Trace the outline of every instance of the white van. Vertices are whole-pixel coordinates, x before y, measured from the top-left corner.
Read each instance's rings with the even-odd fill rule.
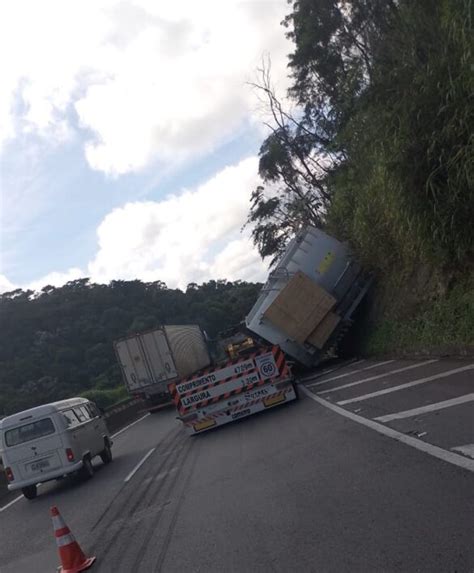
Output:
[[[68,474],[80,471],[86,479],[93,476],[92,459],[99,454],[104,464],[112,462],[111,442],[105,422],[99,410],[95,404],[83,398],[74,398],[40,406],[3,418],[0,422],[0,453],[7,478],[9,491],[21,489],[27,499],[36,498],[38,483],[60,478]]]

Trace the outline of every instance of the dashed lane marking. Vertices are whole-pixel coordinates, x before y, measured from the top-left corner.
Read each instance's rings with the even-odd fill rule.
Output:
[[[450,449],[461,453],[474,459],[474,444],[466,444],[468,445],[454,447]]]
[[[355,402],[363,401],[375,397],[410,388],[422,384],[446,377],[466,371],[474,369],[474,364],[473,364],[451,370],[403,384],[375,392],[349,399],[337,402],[338,405],[343,405]]]
[[[113,439],[127,430],[144,419],[150,415],[150,413],[148,413],[146,414],[120,430],[111,436],[112,440]]]
[[[156,447],[150,449],[147,453],[139,462],[127,476],[124,480],[124,482],[128,482],[135,474],[140,468],[156,449]]]
[[[0,508],[0,513],[4,511],[23,498],[25,497],[22,495],[20,495],[14,499],[4,506]],[[41,482],[37,484],[38,489],[39,488],[43,485],[42,484]],[[0,573],[1,573],[1,569],[0,568]]]
[[[374,418],[374,420],[381,422],[387,422],[398,419],[402,419],[443,409],[474,401],[474,393],[470,393],[459,397],[430,404],[420,407]]]
[[[371,381],[377,380],[390,375],[399,373],[403,372],[436,362],[439,360],[437,359],[432,359],[423,362],[414,364],[401,368],[393,370],[374,376],[340,386],[318,392],[318,394],[324,394],[336,391],[354,386]]]
[[[355,374],[364,371],[368,370],[388,364],[394,362],[394,360],[390,360],[381,362],[362,368],[358,369],[336,376],[330,378],[320,382],[314,384],[308,385],[309,388],[321,385],[335,380]]]
[[[474,460],[470,460],[463,456],[443,449],[408,435],[402,433],[372,420],[364,418],[358,415],[344,409],[314,394],[304,386],[300,389],[310,398],[321,405],[353,421],[370,428],[384,435],[451,464],[460,467],[469,471],[474,472]]]
[[[14,499],[10,502],[4,506],[0,508],[0,513],[4,511],[17,502],[25,496],[22,495],[20,495]]]

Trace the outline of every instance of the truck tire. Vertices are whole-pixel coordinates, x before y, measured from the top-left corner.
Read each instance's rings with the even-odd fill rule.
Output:
[[[300,391],[297,383],[295,382],[293,383],[293,387],[295,394],[296,398],[295,401],[299,400],[300,398]]]
[[[101,459],[103,463],[103,464],[107,464],[111,463],[113,458],[110,444],[106,439],[105,443],[105,447],[104,449],[100,454]]]
[[[85,456],[83,460],[83,466],[80,471],[81,477],[85,480],[92,478],[94,474],[94,470],[90,456]]]
[[[27,486],[23,488],[22,487],[22,492],[25,498],[29,500],[35,499],[37,496],[37,486],[36,484],[34,485]]]

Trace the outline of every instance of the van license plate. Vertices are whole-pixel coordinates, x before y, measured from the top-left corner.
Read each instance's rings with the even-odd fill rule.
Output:
[[[36,471],[41,470],[50,466],[50,464],[49,460],[45,459],[44,460],[40,460],[31,464],[31,469],[32,471]]]

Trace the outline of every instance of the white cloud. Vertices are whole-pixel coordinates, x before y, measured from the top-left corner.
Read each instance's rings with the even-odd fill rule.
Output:
[[[40,290],[45,286],[51,285],[49,286],[59,287],[71,281],[84,277],[85,273],[79,268],[75,267],[63,272],[51,272],[40,278],[31,282],[22,288],[38,291]]]
[[[248,229],[241,235],[241,229],[248,213],[250,192],[258,182],[257,174],[257,159],[253,157],[242,161],[237,165],[225,168],[211,179],[193,190],[184,190],[180,195],[172,195],[160,201],[150,201],[129,203],[107,215],[98,228],[99,250],[95,258],[89,265],[89,273],[93,281],[107,282],[113,279],[130,279],[139,278],[146,281],[161,280],[171,287],[184,287],[190,282],[200,282],[210,279],[225,278],[229,280],[264,280],[267,270],[250,240]]]
[[[66,2],[59,0],[17,0],[0,4],[0,42],[2,89],[0,96],[0,131],[6,139],[22,132],[38,133],[58,142],[71,136],[70,109],[76,110],[80,125],[90,133],[85,146],[86,156],[92,168],[116,175],[138,170],[157,160],[167,164],[179,162],[197,154],[204,154],[235,134],[246,122],[255,120],[255,97],[244,82],[251,79],[263,53],[271,54],[274,77],[282,81],[286,76],[286,54],[291,50],[279,23],[290,8],[285,2],[254,0],[249,1],[137,0],[133,2],[106,0],[81,0]]]
[[[1,274],[0,275],[0,293],[12,291],[17,288],[5,275]]]
[[[70,281],[87,276],[94,282],[103,283],[118,279],[152,281],[161,280],[171,287],[185,288],[190,282],[200,283],[212,279],[264,281],[268,272],[250,238],[250,229],[241,230],[248,213],[250,192],[260,183],[257,173],[258,158],[250,157],[235,165],[226,167],[210,179],[195,188],[182,190],[180,194],[173,194],[159,201],[139,201],[127,204],[110,212],[97,228],[98,244],[97,253],[85,270],[75,267],[63,272],[52,272],[20,287],[37,291],[47,285],[60,286]],[[17,288],[5,276],[0,275],[0,293]]]

